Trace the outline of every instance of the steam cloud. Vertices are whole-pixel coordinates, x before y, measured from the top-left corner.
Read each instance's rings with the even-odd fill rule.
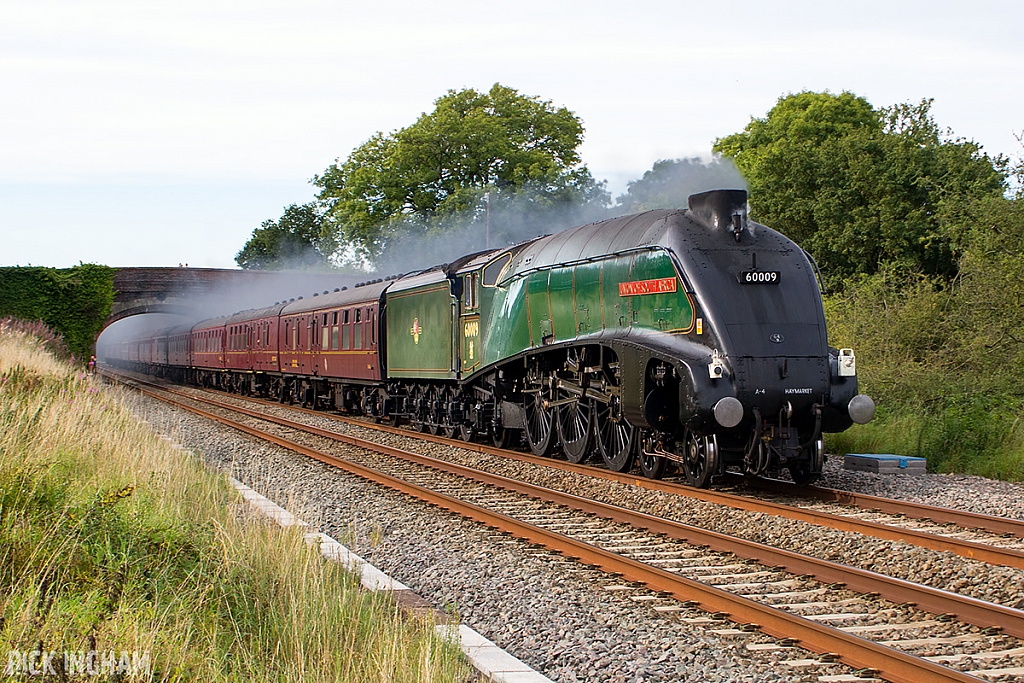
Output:
[[[372,264],[374,272],[353,273],[344,271],[324,272],[309,269],[309,259],[296,254],[297,270],[266,273],[257,284],[227,284],[188,294],[189,316],[153,314],[136,316],[110,325],[98,341],[98,350],[127,336],[184,325],[253,308],[260,308],[298,297],[310,298],[314,292],[332,291],[336,287],[352,287],[358,282],[394,274],[412,272],[447,263],[467,254],[488,249],[497,249],[579,225],[620,215],[655,209],[686,208],[689,195],[715,189],[747,189],[748,185],[731,160],[713,156],[709,161],[693,158],[660,160],[642,177],[629,183],[627,191],[611,205],[595,202],[557,202],[526,193],[511,197],[495,197],[488,212],[483,202],[464,213],[424,220],[410,218],[395,226],[382,253]]]

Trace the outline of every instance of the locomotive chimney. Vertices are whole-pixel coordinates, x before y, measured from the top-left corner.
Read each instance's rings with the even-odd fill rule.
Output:
[[[688,199],[689,209],[694,216],[714,230],[730,230],[739,243],[742,232],[747,227],[747,190],[731,189],[719,189],[692,195]]]

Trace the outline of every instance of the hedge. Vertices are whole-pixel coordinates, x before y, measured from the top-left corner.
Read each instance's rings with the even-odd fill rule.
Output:
[[[0,317],[9,315],[27,321],[40,320],[61,334],[72,353],[79,359],[87,358],[92,354],[96,335],[101,331],[104,321],[109,317],[114,296],[113,284],[115,269],[107,266],[92,264],[80,264],[72,268],[60,269],[32,266],[0,267]]]

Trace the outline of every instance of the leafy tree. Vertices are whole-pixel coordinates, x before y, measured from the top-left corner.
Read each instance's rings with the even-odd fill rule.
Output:
[[[847,92],[839,94],[805,92],[782,97],[764,119],[752,119],[743,131],[717,140],[713,150],[733,159],[750,184],[752,214],[759,220],[785,233],[813,254],[833,281],[857,273],[875,273],[884,263],[915,272],[948,276],[956,272],[957,245],[949,227],[962,220],[964,207],[979,199],[1000,196],[1005,188],[1006,159],[988,157],[976,143],[942,133],[930,113],[931,100],[877,110],[863,98]]]
[[[629,181],[626,193],[618,197],[615,210],[622,213],[631,213],[656,209],[686,208],[689,195],[715,189],[734,188],[746,188],[747,184],[730,159],[715,157],[706,163],[697,157],[690,158],[658,160],[640,179]]]
[[[251,237],[234,259],[242,269],[262,269],[266,270],[331,268],[331,258],[338,246],[329,222],[315,202],[299,205],[293,204],[287,207],[279,220],[265,220],[259,228],[255,229]]]
[[[345,162],[337,162],[313,180],[320,189],[319,199],[326,204],[340,232],[339,240],[354,247],[361,256],[371,258],[380,254],[394,235],[408,233],[412,225],[417,231],[445,231],[448,226],[474,220],[485,210],[484,199],[489,192],[493,201],[525,200],[540,208],[607,202],[607,194],[581,161],[577,150],[583,139],[583,124],[571,111],[496,83],[486,94],[472,89],[452,90],[435,101],[435,109],[407,127],[386,135],[379,133],[352,152]]]

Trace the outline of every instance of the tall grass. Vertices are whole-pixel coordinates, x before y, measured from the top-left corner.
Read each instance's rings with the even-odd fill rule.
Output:
[[[356,577],[306,545],[300,531],[283,531],[237,513],[239,497],[225,480],[162,441],[133,419],[116,391],[96,388],[89,378],[56,359],[28,332],[0,325],[0,666],[6,665],[7,650],[151,652],[152,670],[135,678],[198,681],[467,681],[468,670],[455,646],[436,637],[430,623],[406,618],[384,597],[360,592]]]

